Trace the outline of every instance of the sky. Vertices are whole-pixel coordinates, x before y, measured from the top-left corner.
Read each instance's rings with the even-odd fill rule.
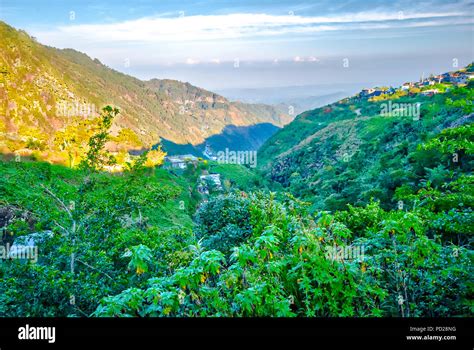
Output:
[[[71,48],[81,51],[115,69],[142,79],[167,78],[185,81],[212,90],[223,90],[231,88],[256,88],[288,86],[346,84],[399,84],[432,73],[440,73],[461,67],[474,60],[474,0],[391,0],[324,0],[300,1],[296,0],[226,1],[219,0],[201,1],[136,0],[124,1],[100,0],[96,1],[82,0],[0,0],[0,19],[17,28],[25,30],[44,44],[60,48]]]

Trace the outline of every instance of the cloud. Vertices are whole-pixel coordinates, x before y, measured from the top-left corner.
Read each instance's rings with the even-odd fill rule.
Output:
[[[201,62],[199,61],[191,58],[187,58],[187,59],[185,63],[189,65],[193,65],[198,64]]]
[[[310,56],[306,58],[298,56],[297,56],[292,60],[295,62],[317,62],[321,61],[317,58],[313,56]]]
[[[176,17],[164,17],[160,15],[112,23],[59,26],[53,30],[34,33],[38,38],[46,43],[61,46],[74,40],[86,40],[90,42],[141,42],[146,43],[227,40],[231,40],[239,38],[252,38],[258,36],[269,37],[296,34],[311,34],[319,32],[351,30],[368,30],[430,26],[451,25],[473,23],[473,19],[461,11],[441,12],[403,12],[402,16],[398,11],[386,12],[374,11],[323,16],[277,15],[254,13],[238,13],[218,15],[200,15]]]

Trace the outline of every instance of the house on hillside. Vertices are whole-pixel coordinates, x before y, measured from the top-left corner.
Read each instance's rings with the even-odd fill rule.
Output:
[[[442,76],[441,82],[447,83],[451,82],[451,74],[449,73],[444,73],[440,76]]]
[[[438,94],[439,92],[439,90],[437,89],[429,89],[431,90],[426,90],[421,92],[422,95],[427,96],[433,96],[434,94]]]
[[[385,91],[377,89],[377,90],[374,91],[370,96],[370,97],[374,97],[379,96],[386,93],[385,92]]]
[[[165,168],[182,169],[186,169],[187,164],[186,163],[184,160],[172,157],[165,157]]]
[[[395,92],[396,91],[392,88],[378,87],[374,88],[364,89],[359,93],[360,98],[361,97],[367,98],[380,96],[382,95],[391,94]]]
[[[368,97],[376,90],[372,88],[368,88],[366,89],[361,90],[360,95],[359,93],[360,97]]]
[[[408,83],[404,83],[401,87],[401,90],[404,91],[409,91],[410,89],[411,88],[415,86],[412,82],[406,82]]]
[[[433,77],[433,81],[436,83],[441,83],[443,80],[443,75],[437,75]]]
[[[466,84],[472,75],[469,75],[463,72],[455,73],[453,73],[451,77],[451,82],[453,82],[455,84]]]
[[[197,166],[198,160],[198,158],[192,155],[188,154],[184,155],[169,156],[165,157],[165,168],[178,169],[186,169],[188,164],[193,164],[191,165]]]

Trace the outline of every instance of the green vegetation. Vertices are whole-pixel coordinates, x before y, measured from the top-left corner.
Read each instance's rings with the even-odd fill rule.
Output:
[[[19,122],[22,138],[10,135],[11,121],[18,122],[21,115],[7,114],[0,126],[7,150],[0,161],[0,316],[158,316],[183,317],[206,316],[248,316],[367,317],[472,316],[473,274],[472,237],[474,222],[472,97],[473,83],[432,96],[402,95],[388,101],[363,100],[355,97],[303,114],[269,140],[259,151],[258,168],[204,161],[189,162],[186,169],[162,168],[164,154],[159,147],[129,157],[127,149],[146,147],[134,128],[123,128],[112,134],[114,122],[122,117],[116,107],[106,106],[96,118],[73,118],[59,129],[50,129],[43,113],[32,115],[38,125]],[[74,51],[66,50],[56,54],[58,68],[65,55],[83,69],[104,74],[127,92],[145,84],[117,73]],[[151,81],[148,92],[159,90],[166,95],[199,93],[193,86],[172,82]],[[12,256],[8,250],[34,238],[35,258]],[[209,192],[199,191],[200,175],[219,174],[223,186],[208,184]],[[38,161],[40,152],[56,152],[70,167]],[[31,38],[4,27],[7,45],[20,34],[22,51]],[[84,89],[105,93],[92,81],[71,75]],[[382,114],[382,107],[387,103],[396,103],[396,115]],[[8,154],[23,147],[38,153],[25,157]],[[400,106],[419,106],[420,113],[399,114]],[[13,62],[15,57],[11,49],[1,56],[0,64]],[[31,50],[55,51],[32,43]],[[26,103],[34,95],[26,95],[20,100]],[[202,100],[204,110],[212,107]],[[123,166],[114,173],[116,164]]]
[[[472,128],[468,126],[472,121],[471,110],[473,87],[472,81],[469,86],[456,88],[447,93],[428,97],[418,95],[404,97],[390,102],[406,106],[420,105],[419,114],[394,116],[380,114],[383,106],[389,102],[372,102],[353,98],[327,107],[304,113],[297,117],[295,121],[272,137],[259,152],[259,163],[268,180],[281,184],[274,189],[283,189],[312,204],[312,210],[346,210],[347,204],[366,205],[373,199],[378,200],[384,209],[395,209],[398,205],[395,190],[402,185],[414,192],[421,190],[428,181],[437,186],[454,181],[459,174],[471,172],[472,166],[472,156],[464,148],[473,141]],[[447,154],[443,148],[439,152],[418,149],[419,145],[435,137],[444,129],[465,125],[462,142],[449,150],[457,155]],[[354,110],[360,110],[360,116],[355,115]]]
[[[188,265],[178,268],[167,276],[150,278],[145,288],[130,288],[115,296],[105,298],[93,315],[100,316],[309,316],[441,316],[468,315],[470,286],[467,277],[473,272],[468,251],[463,247],[447,246],[427,237],[422,220],[416,213],[384,212],[376,203],[363,210],[352,209],[372,224],[362,231],[351,231],[350,226],[356,224],[350,215],[338,218],[324,213],[313,219],[305,213],[304,204],[290,199],[285,203],[277,202],[272,195],[256,193],[247,198],[228,197],[219,201],[221,206],[233,208],[232,202],[245,200],[249,205],[242,207],[250,221],[251,235],[227,255],[228,244],[237,245],[235,229],[248,226],[245,221],[231,229],[219,229],[219,244],[211,243],[211,251],[198,243],[192,247],[193,259]],[[367,247],[366,254],[359,259],[348,260],[341,254],[340,259],[333,259],[329,253],[331,247],[343,247],[349,245]],[[200,210],[200,217],[216,218],[216,209],[214,204]],[[215,227],[211,221],[199,224],[200,230]]]
[[[202,246],[208,250],[216,249],[228,256],[233,248],[240,245],[250,236],[251,228],[249,213],[249,209],[250,201],[244,197],[230,194],[226,196],[215,197],[202,205],[197,212],[195,220],[197,225],[196,232],[196,237],[202,242]]]
[[[239,165],[235,164],[220,164],[216,162],[209,162],[209,171],[213,173],[217,173],[221,175],[224,179],[224,185],[226,189],[234,188],[238,188],[244,190],[255,190],[260,189],[265,186],[262,178],[254,169]]]
[[[192,223],[191,216],[197,203],[185,190],[185,180],[176,181],[170,176],[158,171],[154,176],[151,170],[144,170],[140,174],[128,173],[120,175],[74,170],[46,163],[26,162],[0,162],[2,177],[0,181],[1,207],[14,213],[6,226],[2,243],[12,242],[16,238],[27,233],[48,230],[53,231],[53,237],[38,247],[38,263],[34,263],[16,259],[10,260],[0,260],[0,316],[59,316],[74,315],[81,316],[92,313],[101,298],[132,286],[140,286],[147,277],[166,273],[173,261],[177,266],[185,263],[189,253],[187,247],[193,242],[191,233]],[[149,258],[151,262],[145,269],[140,263],[148,251],[152,252]]]

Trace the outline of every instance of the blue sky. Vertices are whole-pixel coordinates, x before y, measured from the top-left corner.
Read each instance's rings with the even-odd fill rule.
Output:
[[[132,1],[0,0],[0,19],[17,28],[24,29],[44,44],[62,48],[71,47],[87,54],[118,70],[145,79],[156,77],[184,80],[209,89],[342,83],[381,83],[394,84],[417,78],[422,74],[435,73],[453,69],[456,64],[463,66],[474,59],[474,2],[470,0],[451,1],[447,0],[406,1],[350,0],[296,1],[292,0],[252,1]]]

